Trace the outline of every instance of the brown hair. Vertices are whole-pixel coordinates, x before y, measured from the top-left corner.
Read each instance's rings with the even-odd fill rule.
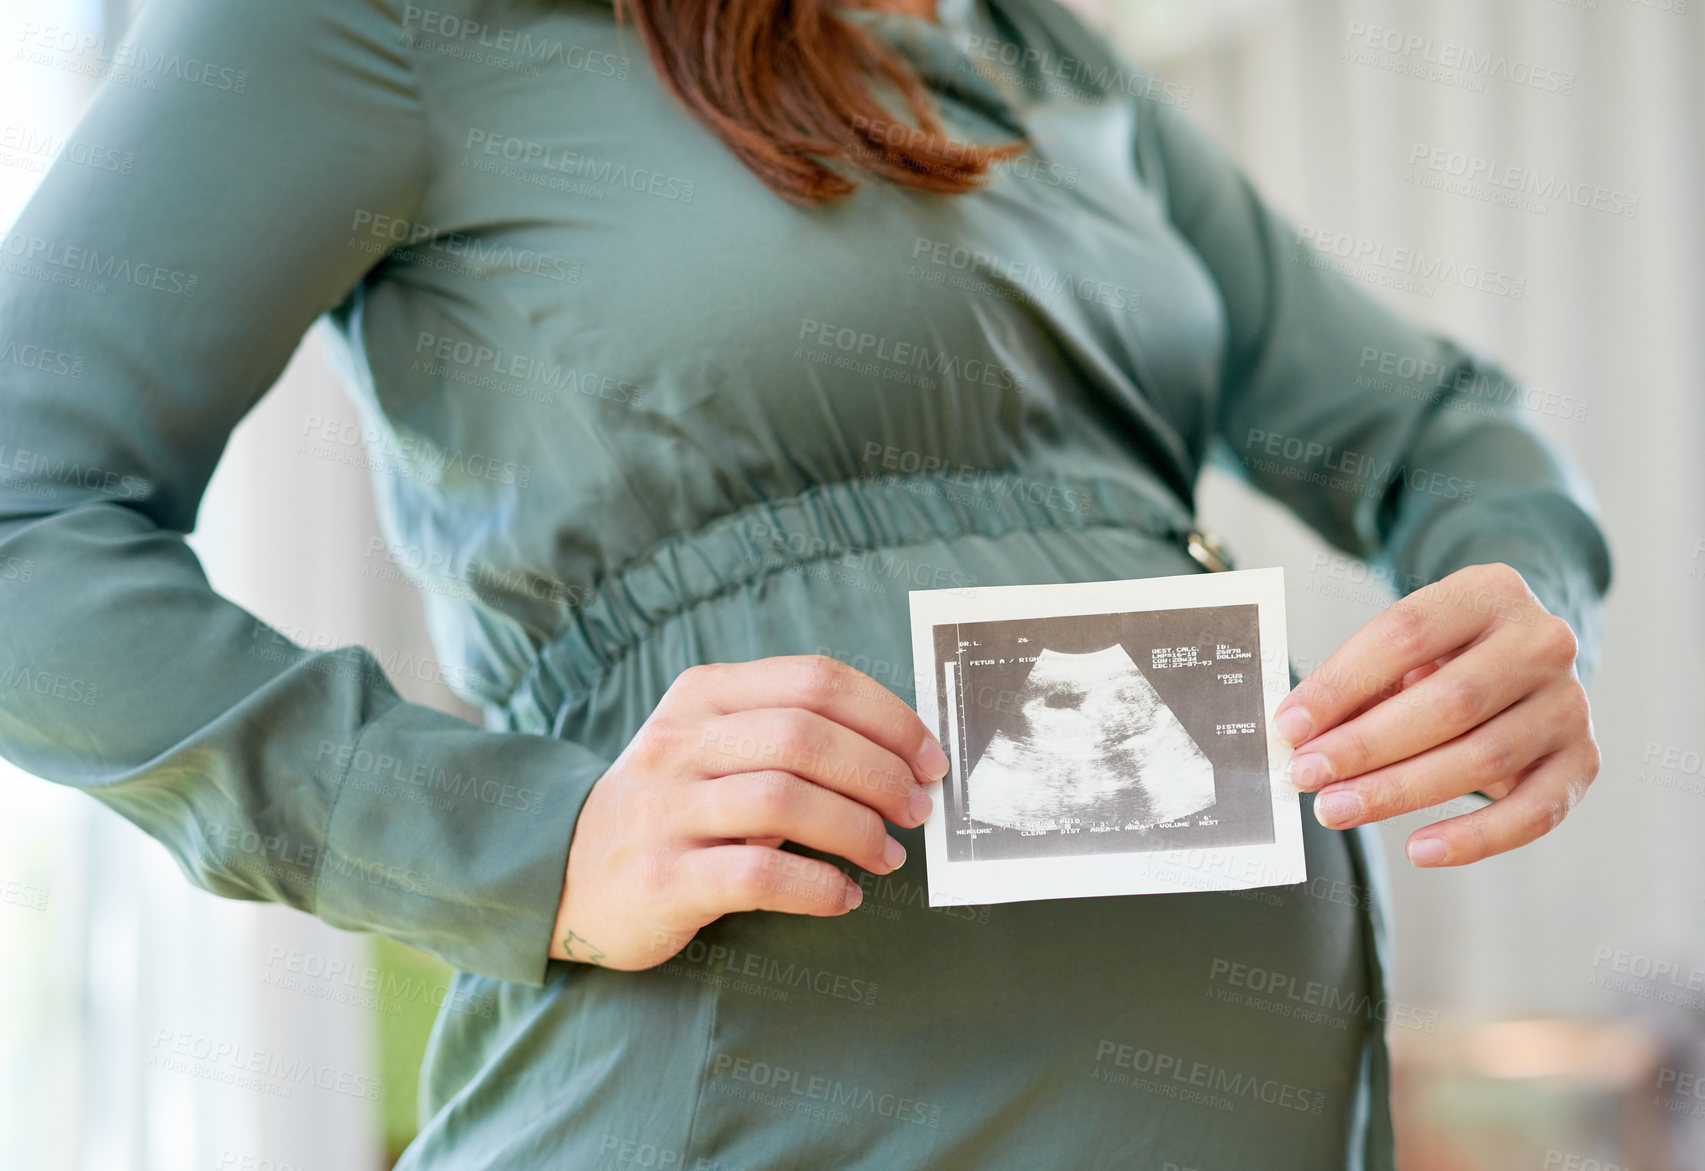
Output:
[[[859,181],[844,171],[864,171],[922,191],[956,195],[978,187],[992,162],[1020,153],[1028,144],[1023,141],[986,145],[952,141],[938,122],[934,100],[910,67],[892,47],[835,13],[833,0],[612,0],[618,21],[626,8],[634,17],[659,75],[687,109],[710,127],[751,171],[784,198],[810,207],[852,192]],[[890,82],[904,99],[916,125],[896,121],[874,95],[874,81]]]

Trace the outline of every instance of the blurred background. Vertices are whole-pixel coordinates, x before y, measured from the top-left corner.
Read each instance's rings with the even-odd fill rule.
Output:
[[[1535,389],[1533,421],[1579,456],[1598,486],[1617,564],[1602,665],[1590,688],[1605,765],[1589,800],[1556,832],[1524,850],[1459,871],[1415,872],[1402,859],[1402,840],[1441,808],[1384,827],[1396,907],[1395,1000],[1413,1010],[1393,1029],[1402,1166],[1408,1171],[1705,1171],[1705,458],[1705,215],[1705,13],[1691,0],[1109,0],[1083,11],[1240,158],[1264,194],[1344,271],[1398,309],[1496,358]],[[0,765],[0,1167],[43,1171],[371,1171],[388,1166],[413,1133],[416,1068],[449,974],[433,959],[280,908],[219,900],[190,888],[162,849],[94,802]],[[279,384],[238,430],[214,480],[193,541],[215,587],[303,644],[373,648],[403,696],[479,720],[443,683],[414,594],[378,544],[365,471],[294,456],[300,419],[351,413],[312,333]],[[1201,510],[1244,566],[1285,565],[1293,655],[1306,672],[1390,600],[1376,576],[1323,546],[1289,516],[1216,472],[1202,486]],[[10,225],[93,91],[86,73],[12,60],[0,72],[0,225]],[[366,1077],[378,1092],[358,1097],[301,1084],[277,1098],[152,1067],[161,1036],[184,1032]],[[0,31],[10,59],[30,21],[117,42],[129,16],[127,0],[6,0]],[[1527,176],[1517,190],[1483,181],[1486,165]],[[1448,275],[1466,269],[1498,274],[1483,286]]]

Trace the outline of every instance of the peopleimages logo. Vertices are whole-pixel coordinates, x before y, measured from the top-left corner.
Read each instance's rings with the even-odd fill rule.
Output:
[[[288,1097],[295,1086],[303,1085],[378,1102],[383,1085],[379,1079],[240,1043],[216,1039],[186,1031],[160,1028],[156,1033],[146,1066],[191,1074],[227,1084]]]
[[[21,233],[0,236],[0,256],[16,258],[24,275],[33,275],[31,268],[44,275],[76,274],[90,279],[90,283],[77,286],[99,293],[105,293],[105,282],[124,284],[183,297],[195,297],[199,283],[197,275],[96,249]]]
[[[544,791],[515,785],[506,780],[490,777],[482,778],[426,761],[408,761],[364,748],[322,740],[316,758],[316,778],[328,780],[342,776],[348,784],[359,778],[415,788],[427,792],[471,799],[488,805],[537,813],[543,808]]]
[[[62,159],[72,164],[129,176],[132,172],[135,162],[133,153],[79,139],[68,138],[15,123],[9,123],[0,127],[0,165],[18,165],[29,170],[42,171],[48,163]]]
[[[1210,965],[1209,984],[1228,986],[1214,989],[1216,999],[1339,1029],[1346,1029],[1350,1023],[1373,1019],[1383,1024],[1435,1033],[1441,1020],[1439,1012],[1381,998],[1377,1001],[1363,991],[1343,987],[1217,956]]]
[[[1409,165],[1436,175],[1494,189],[1493,200],[1545,214],[1544,204],[1533,207],[1503,198],[1502,193],[1558,202],[1629,218],[1638,216],[1640,197],[1596,185],[1573,181],[1553,173],[1438,146],[1414,142],[1408,156]]]
[[[554,144],[532,141],[490,130],[471,127],[467,134],[463,149],[468,153],[489,156],[474,163],[476,169],[488,169],[485,165],[503,161],[539,168],[593,184],[619,187],[669,200],[690,203],[696,193],[693,179],[664,173],[642,166],[631,166],[625,161],[581,153]]]
[[[1570,420],[1585,421],[1590,404],[1588,400],[1541,389],[1471,363],[1460,362],[1444,365],[1393,351],[1363,347],[1355,385],[1411,397],[1438,398],[1434,391],[1448,391],[1443,400],[1448,407],[1486,415],[1496,414],[1503,406],[1512,405]]]
[[[1250,428],[1246,440],[1243,464],[1274,471],[1269,462],[1256,459],[1251,453],[1270,455],[1299,469],[1319,468],[1324,472],[1341,474],[1341,482],[1334,481],[1331,486],[1383,495],[1392,481],[1401,480],[1412,490],[1451,499],[1472,500],[1477,482],[1434,470],[1409,466],[1389,458],[1337,447],[1317,441]]]
[[[130,39],[114,45],[96,34],[26,20],[19,38],[23,45],[16,57],[37,64],[64,67],[70,62],[87,61],[91,67],[77,70],[99,77],[109,77],[123,84],[132,84],[139,78],[152,82],[162,77],[241,95],[247,91],[249,72],[216,62],[151,49]]]
[[[9,339],[0,338],[0,362],[38,371],[42,373],[75,379],[81,377],[85,366],[85,360],[80,356],[27,343],[21,345]]]
[[[712,1060],[711,1074],[768,1091],[783,1100],[795,1097],[847,1111],[861,1111],[875,1116],[937,1129],[944,1108],[940,1105],[832,1078],[719,1052]]]
[[[410,4],[404,7],[404,36],[418,49],[443,53],[451,47],[461,51],[450,56],[464,56],[491,64],[510,57],[530,75],[536,75],[541,65],[552,65],[625,81],[633,63],[628,57],[565,42],[536,37],[524,31],[477,21],[449,12]],[[477,57],[470,50],[485,49],[489,54]]]
[[[974,60],[1004,66],[1010,80],[1026,89],[1050,93],[1063,92],[1067,86],[1135,97],[1182,109],[1189,107],[1191,94],[1188,88],[1126,69],[1107,61],[1092,61],[1002,39],[971,35],[965,52]]]
[[[819,349],[817,355],[798,347],[793,355],[811,360],[833,359],[838,352],[848,368],[879,375],[886,369],[900,376],[893,380],[913,383],[928,389],[941,384],[972,383],[1000,390],[1024,390],[1028,375],[985,358],[953,354],[933,346],[895,339],[863,330],[807,318],[803,319],[796,339]]]
[[[420,263],[423,249],[453,261],[448,267],[453,271],[465,271],[481,280],[496,272],[512,272],[567,283],[579,283],[581,264],[534,249],[514,247],[506,243],[491,243],[462,232],[444,231],[432,225],[395,217],[365,209],[356,209],[349,229],[354,233],[353,242],[371,252],[390,253],[395,245],[409,249],[411,254],[405,257],[412,263]]]
[[[825,997],[871,1006],[875,1004],[879,987],[878,982],[839,973],[791,960],[785,962],[774,957],[725,945],[711,944],[695,937],[670,962],[703,966],[718,975],[728,977],[747,977],[778,987],[807,990]]]
[[[1345,54],[1360,63],[1378,65],[1393,71],[1480,91],[1487,80],[1502,81],[1523,87],[1566,96],[1573,94],[1577,80],[1574,72],[1547,67],[1502,53],[1482,53],[1462,44],[1353,20],[1347,26]],[[1386,62],[1372,55],[1385,54]]]
[[[1435,284],[1451,285],[1517,300],[1525,298],[1526,278],[1405,246],[1399,246],[1309,225],[1298,232],[1299,259],[1315,268],[1328,268],[1357,279],[1390,286],[1433,297]]]
[[[878,467],[882,473],[895,476],[936,478],[951,486],[977,490],[978,495],[994,497],[1011,497],[1069,512],[1084,513],[1089,511],[1091,502],[1086,492],[1052,483],[1024,479],[1012,473],[950,462],[943,457],[870,441],[865,444],[863,459],[865,467]]]
[[[993,282],[991,292],[1020,291],[1042,297],[1063,294],[1079,300],[1126,312],[1136,313],[1142,307],[1143,291],[1095,277],[1086,277],[1034,262],[1004,258],[966,245],[916,236],[910,258],[944,269],[982,276]]]
[[[450,366],[466,372],[466,378],[453,378],[495,390],[535,390],[537,399],[555,404],[559,401],[553,391],[572,391],[578,395],[622,403],[637,403],[646,388],[635,382],[544,359],[522,355],[459,338],[419,330],[414,350],[417,357],[413,372],[451,377]],[[564,396],[562,404],[573,401]]]
[[[438,447],[429,436],[401,435],[391,430],[364,429],[359,425],[310,413],[304,417],[298,453],[433,484],[454,480],[485,481],[524,488],[531,482],[532,465],[463,449]]]
[[[91,465],[85,465],[61,458],[57,459],[47,454],[0,444],[0,484],[16,490],[42,489],[40,494],[47,494],[52,486],[76,487],[122,499],[141,499],[152,489],[150,483],[141,477]]]
[[[1225,1110],[1238,1098],[1253,1099],[1266,1104],[1306,1113],[1321,1114],[1327,1097],[1325,1093],[1271,1078],[1265,1078],[1137,1046],[1102,1039],[1098,1042],[1095,1059],[1100,1080],[1123,1084],[1118,1076],[1108,1076],[1110,1066],[1150,1080],[1158,1087],[1180,1086],[1222,1096],[1210,1104]]]

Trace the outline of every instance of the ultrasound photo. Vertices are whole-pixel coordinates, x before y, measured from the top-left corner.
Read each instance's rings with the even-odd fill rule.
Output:
[[[951,766],[925,830],[931,904],[1245,888],[1304,880],[1299,801],[1282,776],[1291,750],[1269,731],[1269,714],[1290,686],[1284,636],[1282,571],[1274,569],[1096,583],[911,593],[919,710],[947,748]]]

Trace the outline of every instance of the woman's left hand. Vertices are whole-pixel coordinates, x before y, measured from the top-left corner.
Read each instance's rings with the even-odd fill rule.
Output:
[[[1275,711],[1274,730],[1298,748],[1291,764],[1292,783],[1304,791],[1316,791],[1315,814],[1328,828],[1343,829],[1434,806],[1477,790],[1494,799],[1491,805],[1416,831],[1408,840],[1407,855],[1416,866],[1461,865],[1523,846],[1555,828],[1584,795],[1601,766],[1588,703],[1575,669],[1577,641],[1566,622],[1544,610],[1517,571],[1502,563],[1466,567],[1401,599],[1364,626],[1288,695]]]

